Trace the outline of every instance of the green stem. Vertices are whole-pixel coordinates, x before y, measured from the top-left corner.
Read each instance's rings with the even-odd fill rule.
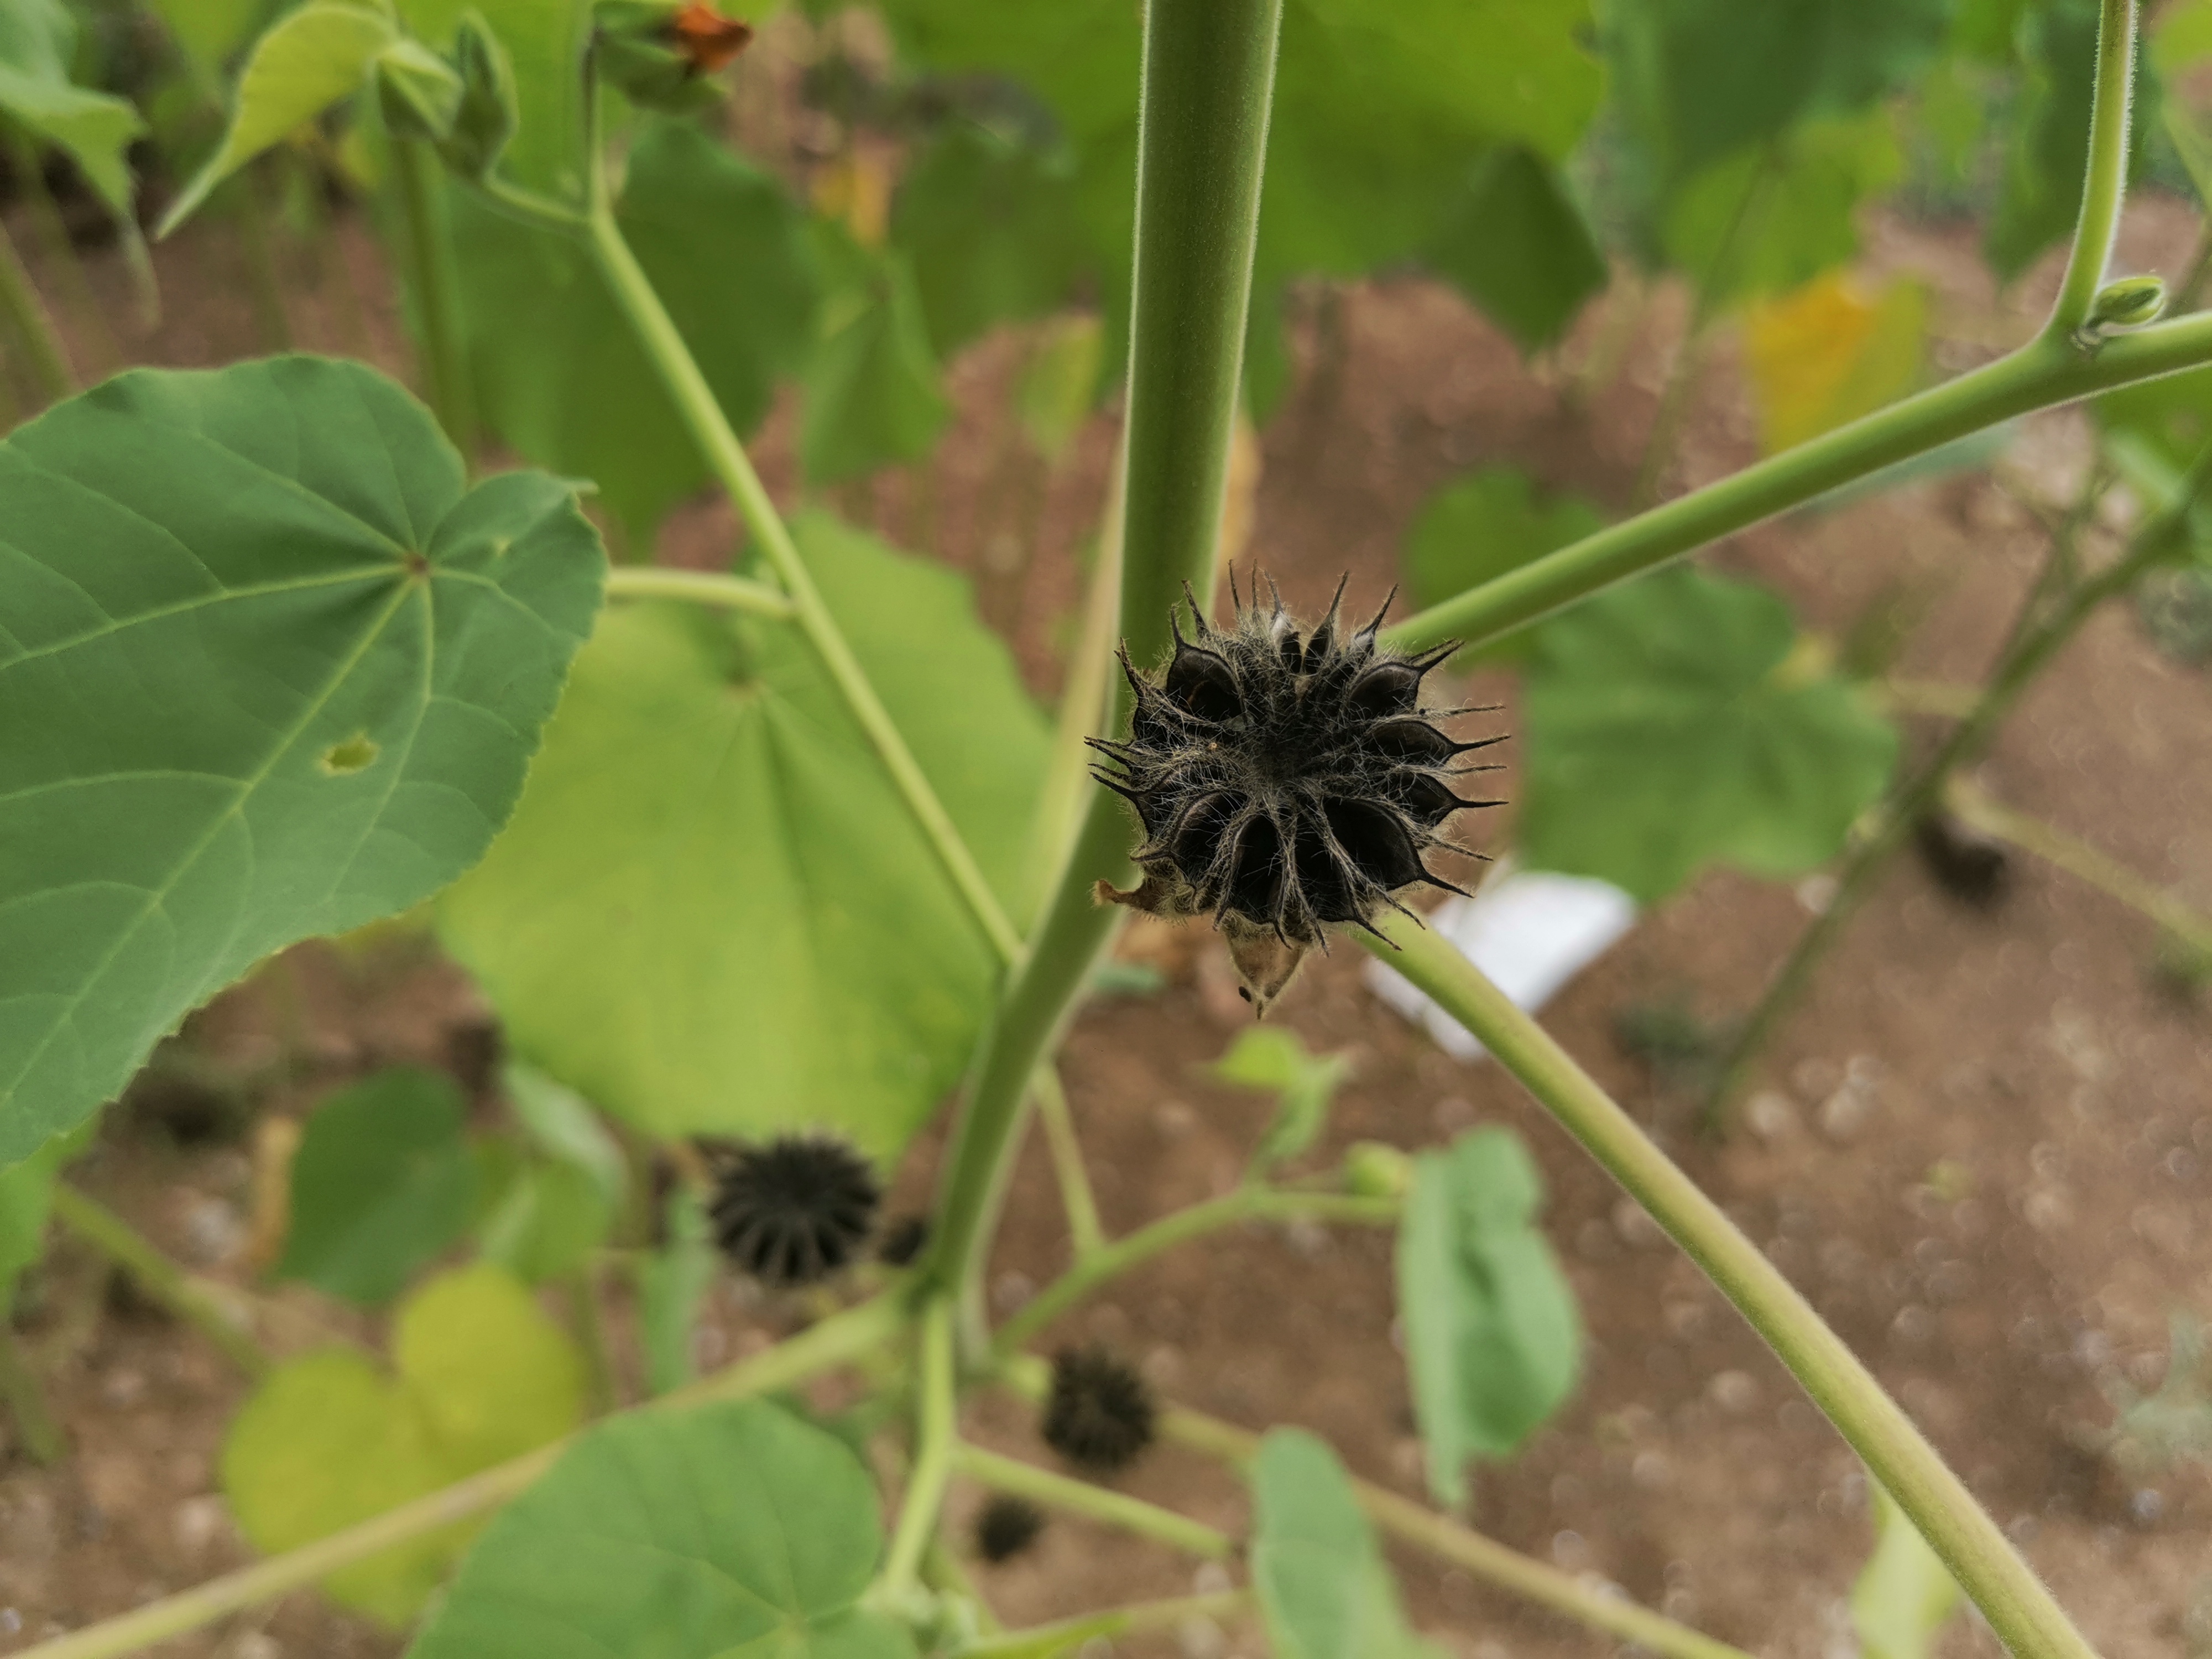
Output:
[[[283,300],[283,285],[277,271],[266,209],[261,195],[257,168],[251,164],[234,174],[226,191],[234,207],[247,265],[249,286],[265,350],[275,354],[292,349],[292,333]]]
[[[1750,1659],[1741,1650],[1623,1599],[1590,1589],[1582,1579],[1516,1552],[1380,1486],[1353,1477],[1352,1488],[1361,1507],[1376,1523],[1399,1538],[1504,1590],[1672,1659]],[[1217,1419],[1182,1407],[1169,1407],[1161,1417],[1164,1437],[1237,1464],[1248,1463],[1260,1451],[1261,1437]]]
[[[880,1579],[884,1595],[893,1601],[914,1590],[926,1550],[934,1534],[951,1469],[957,1428],[956,1368],[951,1305],[948,1299],[938,1297],[921,1313],[915,1455]]]
[[[785,594],[768,584],[732,575],[654,566],[617,565],[608,570],[605,589],[607,599],[676,599],[787,620],[796,615],[796,607]]]
[[[264,1376],[274,1363],[242,1324],[239,1308],[220,1289],[189,1273],[113,1212],[68,1183],[57,1181],[52,1189],[52,1212],[56,1219],[132,1277],[145,1293],[206,1336],[239,1370],[251,1378]]]
[[[1189,1619],[1227,1619],[1249,1611],[1252,1597],[1249,1590],[1231,1590],[1137,1603],[1013,1631],[978,1641],[955,1650],[954,1659],[1037,1659],[1092,1641],[1178,1626]]]
[[[450,441],[472,463],[480,442],[472,376],[467,354],[459,272],[444,210],[442,166],[426,142],[399,138],[392,146],[398,190],[406,225],[409,287],[414,297],[422,329],[420,360],[430,400]]]
[[[1871,1375],[1771,1262],[1544,1030],[1436,932],[1392,916],[1370,949],[1461,1022],[1660,1224],[1764,1338],[1910,1518],[2017,1659],[2094,1659],[2094,1651],[1999,1528]]]
[[[38,1464],[50,1467],[60,1462],[68,1453],[68,1440],[47,1403],[44,1392],[15,1331],[4,1310],[0,1310],[0,1398],[14,1419],[21,1448]]]
[[[596,1270],[589,1261],[567,1277],[563,1287],[578,1344],[585,1362],[587,1401],[591,1415],[599,1416],[616,1410],[621,1406],[616,1368],[600,1305]]]
[[[1057,1068],[1048,1063],[1039,1067],[1035,1082],[1039,1121],[1042,1127],[1069,1226],[1073,1252],[1079,1261],[1104,1246],[1105,1238],[1075,1125]]]
[[[112,1659],[179,1636],[323,1579],[332,1572],[509,1501],[550,1468],[571,1440],[556,1442],[310,1544],[19,1653],[13,1659]],[[884,1341],[903,1323],[903,1310],[890,1297],[879,1297],[825,1320],[798,1336],[729,1368],[716,1376],[673,1392],[640,1409],[753,1397],[789,1388],[857,1358]]]
[[[1221,1531],[1152,1503],[961,1442],[953,1449],[952,1464],[959,1472],[990,1487],[1128,1531],[1205,1559],[1222,1561],[1232,1559],[1237,1551],[1235,1540]]]
[[[1886,806],[1875,832],[1850,855],[1827,905],[1802,933],[1733,1041],[1701,1113],[1701,1127],[1710,1133],[1723,1129],[1734,1103],[1747,1087],[1758,1057],[1808,989],[1815,970],[1916,826],[1938,802],[1949,776],[1982,754],[2021,696],[2097,609],[2170,554],[2187,534],[2189,516],[2212,476],[2212,445],[2199,454],[2166,506],[2140,530],[2123,556],[2050,607],[2073,562],[2073,538],[2087,515],[2080,507],[2060,526],[2033,590],[2023,605],[1999,662],[1971,711],[1954,726],[1934,755]],[[2092,506],[2098,492],[2093,486],[2082,500]]]
[[[1401,1210],[1396,1199],[1286,1190],[1250,1185],[1173,1212],[1090,1253],[1009,1318],[994,1340],[994,1356],[1001,1359],[1018,1350],[1059,1316],[1115,1278],[1176,1245],[1228,1226],[1251,1220],[1308,1219],[1381,1226],[1395,1225]]]
[[[1121,595],[1117,629],[1135,662],[1157,663],[1172,645],[1168,617],[1185,580],[1210,595],[1236,413],[1282,0],[1151,0],[1145,11],[1129,380],[1121,479]],[[1095,791],[1026,956],[1016,966],[971,1071],[942,1181],[929,1273],[957,1291],[970,1342],[981,1340],[980,1279],[1032,1079],[1116,919],[1092,897],[1097,880],[1127,880],[1130,820],[1117,798]],[[1126,690],[1115,697],[1116,730],[1129,715]]]
[[[2067,340],[2086,324],[2096,294],[2104,286],[2124,195],[2129,146],[2130,110],[2136,29],[2136,0],[2102,0],[2087,170],[2079,216],[2061,288],[2045,332],[2054,339]]]
[[[63,343],[3,226],[0,224],[0,313],[4,313],[20,338],[42,394],[51,402],[70,396],[76,389],[76,379]]]
[[[25,190],[27,206],[38,238],[42,264],[64,289],[65,307],[81,342],[90,343],[91,354],[106,370],[122,362],[120,349],[74,244],[59,207],[47,185],[37,148],[20,137],[12,148],[12,158]]]
[[[837,625],[776,509],[686,344],[624,239],[600,186],[596,188],[587,227],[593,252],[620,308],[626,313],[694,437],[791,599],[794,617],[881,760],[914,817],[988,939],[1003,959],[1012,961],[1020,951],[1020,939]]]

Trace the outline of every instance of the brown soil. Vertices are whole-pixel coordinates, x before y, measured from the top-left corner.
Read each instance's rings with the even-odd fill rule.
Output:
[[[1897,1393],[2112,1659],[2175,1655],[2212,1582],[2212,1491],[2195,1465],[2123,1475],[2089,1448],[2112,1415],[2100,1379],[2156,1382],[2172,1310],[2208,1312],[2204,1172],[2212,1157],[2207,1013],[2153,981],[2149,925],[2056,871],[2024,862],[1996,914],[1960,908],[1912,865],[1893,871],[1772,1053],[1754,1125],[1718,1151],[1690,1137],[1688,1108],[1615,1040],[1622,1010],[1676,1001],[1711,1018],[1744,1009],[1807,917],[1790,890],[1715,874],[1657,912],[1546,1011],[1547,1025],[1667,1143]],[[1843,1598],[1869,1539],[1865,1483],[1853,1457],[1729,1308],[1494,1066],[1456,1063],[1373,1001],[1347,950],[1308,971],[1279,1016],[1312,1044],[1357,1057],[1316,1167],[1358,1138],[1423,1146],[1478,1121],[1512,1124],[1534,1146],[1551,1184],[1547,1227],[1569,1267],[1591,1337],[1573,1402],[1518,1460],[1480,1474],[1474,1519],[1486,1532],[1765,1655],[1850,1653]],[[1680,319],[1673,295],[1653,305],[1620,377],[1576,406],[1559,363],[1528,366],[1451,295],[1409,280],[1346,289],[1329,327],[1303,326],[1304,379],[1267,431],[1254,545],[1296,603],[1314,605],[1347,567],[1356,601],[1380,597],[1404,531],[1432,488],[1492,458],[1619,505],[1626,496]],[[179,1589],[246,1559],[214,1492],[222,1427],[245,1386],[200,1340],[112,1291],[67,1242],[33,1285],[24,1323],[76,1451],[50,1472],[11,1451],[0,1467],[0,1645],[10,1650]],[[1298,1422],[1327,1435],[1356,1471],[1413,1494],[1420,1487],[1382,1235],[1257,1229],[1219,1237],[1133,1274],[1055,1334],[1106,1340],[1133,1354],[1164,1393],[1249,1426]],[[1923,679],[1968,681],[1984,668],[2042,544],[2023,499],[2061,500],[2085,453],[2078,416],[2031,421],[2000,475],[1944,480],[1741,535],[1710,556],[1783,588],[1813,626],[1838,633],[1887,593],[1911,592],[1926,607],[1902,667]],[[2096,621],[2012,721],[1979,777],[1995,796],[2081,834],[2199,904],[2212,903],[2212,680],[2166,665],[2118,609]],[[1109,1226],[1120,1230],[1234,1182],[1267,1107],[1200,1077],[1244,1018],[1212,947],[1194,941],[1164,994],[1087,1008],[1063,1061]],[[226,1070],[261,1079],[263,1111],[294,1111],[360,1071],[404,1057],[482,1072],[484,1013],[459,975],[403,935],[361,957],[304,946],[195,1022],[189,1042]],[[1038,559],[1023,579],[1001,555],[1025,510],[1000,465],[1009,346],[995,340],[955,366],[959,417],[924,490],[910,472],[842,493],[843,507],[983,576],[1039,693],[1049,692],[1112,439],[1102,417],[1045,494]],[[118,1114],[80,1177],[195,1267],[245,1282],[252,1164],[241,1144],[174,1146],[130,1111]],[[1009,1623],[1193,1586],[1189,1567],[1134,1540],[1058,1520],[1030,1556],[981,1576]],[[167,320],[126,346],[133,362],[214,363],[262,349],[232,245],[213,228],[160,250]],[[1968,230],[1884,225],[1872,258],[1931,283],[1953,370],[2027,328],[2051,275],[2001,301],[1981,276]],[[1589,1634],[1401,1552],[1416,1622],[1478,1659],[1591,1652]],[[349,326],[336,260],[290,271],[298,340],[404,367],[393,307],[364,228],[343,220],[342,247],[367,300],[365,331]],[[401,1644],[303,1594],[163,1649],[178,1656],[385,1655]],[[1064,1261],[1065,1236],[1041,1152],[1029,1148],[992,1273],[994,1298],[1012,1306]],[[1705,374],[1673,479],[1677,489],[1750,459],[1748,409],[1724,352]],[[1233,1526],[1243,1500],[1222,1471],[1171,1451],[1141,1465],[1129,1488]],[[2175,271],[2191,235],[2188,216],[2154,200],[2132,214],[2122,265]],[[731,544],[727,512],[702,504],[671,526],[667,556],[709,562]],[[715,1327],[738,1352],[788,1314],[724,1287]],[[986,1398],[970,1422],[1011,1450],[1036,1449],[1024,1410]],[[1189,1659],[1259,1651],[1255,1631],[1182,1632]],[[278,1341],[311,1343],[325,1314],[279,1297]],[[759,446],[772,482],[790,479],[788,409]],[[1961,1618],[1942,1647],[1949,1659],[1996,1650],[1987,1632]],[[118,272],[96,258],[93,278],[122,316]],[[933,1140],[902,1179],[922,1193]]]

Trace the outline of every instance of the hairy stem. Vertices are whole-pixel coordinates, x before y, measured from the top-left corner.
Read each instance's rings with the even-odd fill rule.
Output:
[[[3,226],[0,226],[0,313],[4,315],[21,343],[41,393],[51,402],[64,398],[76,389],[75,376],[64,345]]]
[[[1072,1249],[1079,1262],[1101,1249],[1105,1242],[1095,1198],[1070,1107],[1056,1067],[1048,1063],[1039,1067],[1036,1079],[1037,1109],[1070,1230]]]
[[[781,619],[789,619],[796,616],[796,606],[782,592],[765,583],[727,574],[647,565],[617,565],[608,570],[605,590],[607,599],[674,599]]]
[[[895,1599],[913,1590],[927,1547],[933,1537],[951,1472],[957,1428],[956,1377],[951,1307],[948,1298],[933,1300],[921,1314],[915,1455],[880,1580],[886,1595]]]
[[[1235,421],[1282,0],[1152,0],[1145,14],[1127,421],[1123,437],[1121,573],[1118,630],[1134,660],[1152,664],[1172,644],[1167,615],[1185,581],[1210,594]],[[1126,881],[1129,868],[1129,820],[1119,800],[1095,792],[1025,957],[1017,964],[972,1068],[939,1194],[938,1229],[927,1271],[959,1293],[969,1342],[982,1340],[979,1281],[1032,1079],[1114,923],[1091,896],[1097,880]],[[1115,730],[1127,723],[1127,693],[1115,698]]]
[[[1265,1219],[1308,1219],[1381,1226],[1395,1225],[1401,1208],[1397,1199],[1285,1190],[1251,1185],[1169,1214],[1084,1256],[1004,1323],[994,1342],[994,1353],[1001,1358],[1017,1351],[1055,1319],[1116,1277],[1178,1244],[1240,1222]]]
[[[1094,1640],[1176,1626],[1193,1619],[1230,1619],[1249,1610],[1252,1597],[1249,1590],[1232,1590],[1137,1603],[1013,1631],[957,1649],[954,1659],[1034,1659],[1034,1656],[1066,1650]]]
[[[1879,1383],[1775,1267],[1546,1032],[1437,933],[1394,915],[1382,924],[1388,939],[1368,946],[1460,1021],[1659,1223],[1763,1337],[1909,1517],[2017,1659],[2094,1659],[2094,1651],[1999,1528]]]
[[[2130,141],[2130,112],[2136,32],[2136,0],[2102,0],[2087,171],[2078,220],[2060,290],[2046,331],[2060,340],[2072,336],[2087,320],[2094,297],[2104,284],[2124,200]]]
[[[1233,1559],[1237,1546],[1228,1534],[1157,1504],[961,1442],[953,1451],[953,1463],[959,1472],[990,1487],[1131,1532],[1203,1559],[1219,1561]]]
[[[223,1617],[312,1584],[338,1570],[453,1522],[497,1507],[521,1492],[553,1466],[569,1440],[551,1444],[292,1551],[20,1652],[14,1659],[114,1659],[203,1627]],[[782,1389],[853,1360],[888,1339],[903,1322],[903,1310],[891,1297],[879,1297],[823,1321],[805,1332],[700,1382],[680,1389],[640,1409],[753,1397]]]
[[[824,602],[781,519],[688,347],[623,236],[601,186],[596,186],[587,225],[591,246],[619,307],[625,313],[699,447],[791,599],[793,615],[983,933],[1001,958],[1011,962],[1020,951],[1020,939]]]
[[[57,1220],[131,1276],[144,1293],[206,1336],[240,1370],[251,1378],[265,1375],[274,1362],[255,1340],[243,1321],[243,1310],[220,1288],[191,1274],[117,1214],[67,1182],[57,1181],[52,1189],[52,1212]]]
[[[449,440],[472,463],[480,441],[472,375],[466,351],[458,269],[443,209],[444,173],[437,157],[423,140],[399,139],[392,145],[398,193],[406,225],[409,281],[422,331],[420,361],[431,403]]]

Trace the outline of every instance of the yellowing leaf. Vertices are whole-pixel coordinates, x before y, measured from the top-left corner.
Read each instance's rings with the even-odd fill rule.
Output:
[[[1876,1532],[1875,1548],[1854,1585],[1850,1599],[1850,1615],[1866,1659],[1927,1659],[1943,1628],[1961,1602],[1961,1592],[1936,1554],[1885,1490],[1874,1488]]]
[[[1917,283],[1898,281],[1870,298],[1854,277],[1838,271],[1820,276],[1788,295],[1753,305],[1746,314],[1747,360],[1759,406],[1762,448],[1770,453],[1788,448],[1883,406],[1912,390],[1921,369],[1926,295]]]

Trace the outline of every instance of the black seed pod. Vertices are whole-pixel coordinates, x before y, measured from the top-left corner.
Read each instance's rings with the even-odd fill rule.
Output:
[[[1054,1356],[1050,1388],[1040,1430],[1046,1443],[1076,1466],[1110,1474],[1127,1466],[1151,1444],[1154,1432],[1155,1409],[1149,1389],[1133,1368],[1100,1346],[1063,1350]]]
[[[857,1255],[869,1235],[881,1192],[872,1164],[848,1144],[823,1134],[794,1134],[738,1151],[720,1172],[709,1210],[718,1245],[738,1267],[772,1285],[793,1286],[817,1282],[845,1266]]]
[[[975,1552],[987,1562],[998,1565],[1030,1549],[1044,1526],[1046,1516],[1035,1504],[1018,1497],[1004,1494],[994,1497],[977,1516],[974,1529]]]
[[[929,1225],[927,1218],[920,1215],[908,1215],[892,1222],[885,1230],[877,1247],[877,1258],[887,1265],[902,1267],[910,1266],[919,1256],[929,1237]]]
[[[1091,743],[1107,758],[1093,775],[1133,804],[1146,836],[1133,854],[1146,880],[1131,893],[1101,886],[1100,897],[1171,917],[1211,915],[1227,939],[1249,1000],[1262,1014],[1331,923],[1370,928],[1380,908],[1402,908],[1394,896],[1417,883],[1461,891],[1430,871],[1424,856],[1432,848],[1460,849],[1440,831],[1459,810],[1500,803],[1461,799],[1450,781],[1482,767],[1453,765],[1456,757],[1503,739],[1455,743],[1420,709],[1421,681],[1457,647],[1448,644],[1412,658],[1388,651],[1376,639],[1389,603],[1363,628],[1347,634],[1340,617],[1342,583],[1325,619],[1308,632],[1285,614],[1278,592],[1270,607],[1238,603],[1233,628],[1213,629],[1191,600],[1196,639],[1185,640],[1174,617],[1176,651],[1156,682],[1121,658],[1137,701],[1128,741]]]

